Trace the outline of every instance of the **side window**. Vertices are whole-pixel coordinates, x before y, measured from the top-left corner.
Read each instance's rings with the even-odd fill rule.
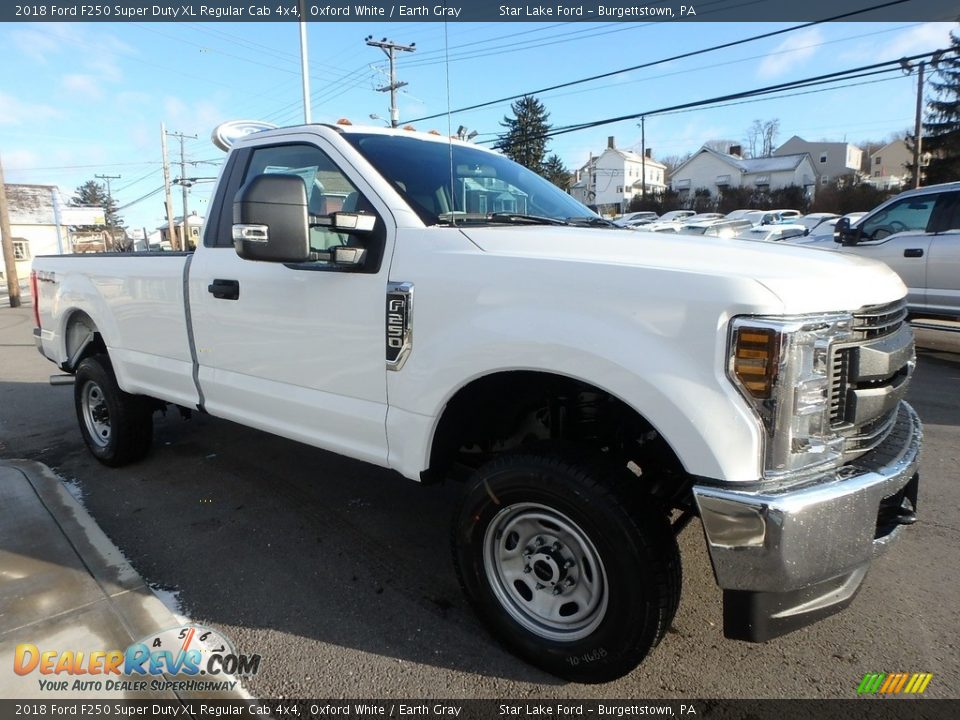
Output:
[[[357,189],[325,153],[315,146],[302,144],[289,144],[257,148],[252,151],[250,161],[244,174],[242,184],[259,175],[273,173],[295,175],[301,178],[305,185],[310,215],[325,216],[338,211],[368,213],[374,213],[373,208]],[[310,227],[311,251],[323,252],[339,245],[361,245],[357,237],[334,232],[325,227]]]
[[[940,233],[950,231],[960,230],[960,191],[942,193],[935,205],[927,231],[933,233]]]
[[[862,230],[862,237],[867,240],[880,240],[896,233],[911,231],[920,232],[926,232],[935,206],[940,195],[932,194],[918,197],[906,198],[887,207],[866,220],[861,226]]]

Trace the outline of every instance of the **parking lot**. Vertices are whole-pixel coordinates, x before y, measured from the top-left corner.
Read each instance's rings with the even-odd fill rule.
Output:
[[[960,605],[955,596],[960,567],[960,483],[960,333],[918,329],[919,363],[909,398],[925,422],[925,448],[921,468],[920,520],[893,551],[875,564],[854,604],[842,614],[761,646],[734,642],[722,638],[721,595],[713,579],[699,523],[693,521],[679,537],[685,569],[680,609],[666,638],[638,670],[613,684],[585,686],[563,683],[514,659],[487,636],[459,593],[448,550],[449,517],[459,489],[457,485],[423,487],[383,470],[204,415],[185,421],[174,411],[157,417],[154,450],[146,461],[118,471],[101,466],[87,453],[77,428],[70,387],[50,387],[46,378],[57,369],[33,348],[31,308],[12,309],[0,308],[0,458],[30,458],[48,464],[71,485],[104,531],[151,584],[178,592],[185,615],[230,635],[241,650],[262,655],[261,673],[247,682],[247,690],[259,697],[640,698],[771,697],[853,698],[866,672],[930,672],[929,697],[960,697]]]

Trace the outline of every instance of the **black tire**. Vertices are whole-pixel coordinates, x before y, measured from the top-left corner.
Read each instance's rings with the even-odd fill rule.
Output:
[[[475,473],[453,525],[452,544],[456,570],[465,595],[490,632],[513,653],[549,673],[571,681],[595,683],[613,680],[631,672],[662,639],[678,607],[681,582],[680,554],[666,515],[651,498],[631,497],[612,490],[617,483],[603,481],[597,473],[557,458],[534,455],[507,455],[490,462]]]
[[[147,455],[151,447],[153,434],[152,403],[147,397],[129,394],[120,389],[108,357],[102,353],[85,358],[77,368],[74,387],[75,408],[82,436],[90,452],[102,463],[108,466],[117,467],[136,462]]]

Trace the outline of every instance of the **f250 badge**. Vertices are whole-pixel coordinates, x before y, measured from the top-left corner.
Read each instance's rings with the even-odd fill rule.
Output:
[[[396,371],[401,369],[407,358],[412,347],[412,332],[413,284],[393,282],[388,284],[386,299],[386,361],[387,369]]]

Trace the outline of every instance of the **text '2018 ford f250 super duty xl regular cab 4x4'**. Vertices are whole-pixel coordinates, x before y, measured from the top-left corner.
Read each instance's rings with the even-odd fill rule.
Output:
[[[550,183],[494,152],[431,134],[354,126],[312,125],[250,133],[230,148],[197,252],[36,258],[37,343],[44,355],[72,375],[80,429],[92,453],[109,466],[140,460],[150,448],[153,412],[165,403],[201,411],[386,467],[416,481],[468,476],[451,535],[455,566],[466,596],[492,633],[516,654],[556,675],[585,682],[607,681],[632,670],[662,638],[680,602],[681,564],[675,536],[691,517],[699,517],[723,601],[726,636],[759,642],[808,624],[849,604],[873,559],[915,516],[921,427],[914,411],[903,400],[916,359],[901,280],[881,263],[843,255],[736,240],[667,236],[614,228]]]

